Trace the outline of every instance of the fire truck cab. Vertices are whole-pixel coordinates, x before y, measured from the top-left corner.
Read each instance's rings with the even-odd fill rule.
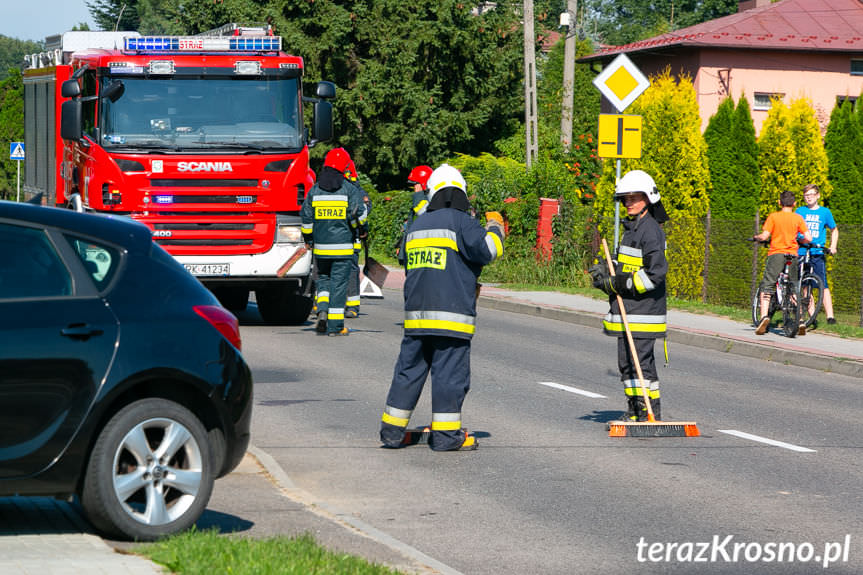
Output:
[[[42,191],[54,205],[126,216],[148,225],[155,240],[203,282],[230,310],[244,309],[252,289],[265,322],[301,324],[312,307],[311,255],[304,252],[299,213],[307,190],[315,183],[309,164],[309,147],[333,137],[332,106],[336,86],[329,82],[318,82],[315,99],[302,96],[303,59],[281,52],[281,39],[266,28],[245,28],[232,24],[199,36],[144,36],[128,32],[66,32],[54,50],[30,57],[31,66],[25,72],[25,141],[33,166],[27,165],[25,191]],[[310,132],[304,121],[304,101],[314,106]]]

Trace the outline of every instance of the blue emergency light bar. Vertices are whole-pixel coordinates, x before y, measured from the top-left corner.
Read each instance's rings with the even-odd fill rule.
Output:
[[[126,51],[152,52],[254,52],[281,51],[281,36],[240,36],[218,37],[182,36],[142,36],[124,38]]]

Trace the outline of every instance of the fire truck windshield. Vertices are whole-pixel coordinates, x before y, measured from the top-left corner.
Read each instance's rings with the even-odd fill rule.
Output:
[[[100,103],[101,144],[108,149],[182,150],[189,149],[232,149],[273,150],[298,149],[303,145],[298,78],[269,77],[263,76],[250,77],[176,76],[168,78],[123,77],[124,91],[114,103],[105,97]],[[118,78],[103,78],[103,87]]]

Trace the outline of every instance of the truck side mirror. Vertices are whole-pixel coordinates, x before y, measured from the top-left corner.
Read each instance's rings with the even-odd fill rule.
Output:
[[[77,141],[81,139],[82,135],[82,103],[78,100],[71,100],[63,103],[61,109],[61,123],[60,130],[62,139],[72,141]]]
[[[72,98],[80,96],[81,92],[80,87],[77,80],[71,79],[63,82],[61,86],[61,96],[65,98]]]
[[[125,86],[123,82],[119,80],[115,80],[109,84],[102,90],[101,98],[110,100],[112,103],[117,101],[124,94]]]
[[[327,141],[333,138],[333,117],[332,112],[333,110],[331,102],[321,101],[317,101],[314,105],[314,131],[313,138],[309,145],[312,146],[319,142]]]
[[[336,94],[336,89],[335,85],[331,82],[327,81],[322,81],[317,84],[316,93],[317,97],[325,99],[331,99],[335,98]]]

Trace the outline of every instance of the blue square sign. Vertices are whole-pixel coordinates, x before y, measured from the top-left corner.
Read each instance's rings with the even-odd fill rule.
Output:
[[[25,147],[23,142],[10,142],[10,160],[25,160]]]

